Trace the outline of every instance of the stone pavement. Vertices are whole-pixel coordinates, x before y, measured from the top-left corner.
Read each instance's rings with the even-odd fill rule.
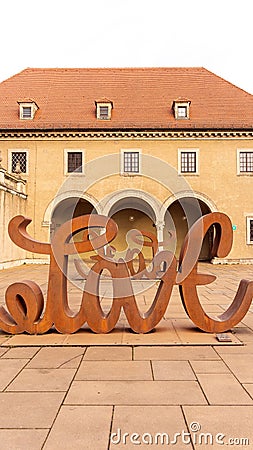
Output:
[[[0,335],[0,449],[8,450],[67,449],[103,450],[140,448],[219,449],[224,445],[241,449],[253,447],[253,306],[240,324],[228,333],[232,342],[220,343],[216,336],[198,331],[187,317],[182,307],[177,289],[175,288],[165,316],[155,331],[144,335],[136,335],[129,330],[123,315],[116,329],[108,335],[96,335],[86,328],[73,335],[60,335],[53,331],[43,336],[18,335],[12,336]],[[216,266],[201,264],[201,270],[217,275],[216,283],[199,288],[202,304],[209,313],[214,315],[223,311],[231,301],[241,278],[253,279],[253,266]],[[0,272],[0,302],[4,305],[4,291],[11,282],[28,279],[38,282],[45,294],[48,266],[22,266]],[[139,308],[144,311],[150,304],[157,288],[157,283],[137,282]],[[70,307],[76,311],[80,303],[80,293],[74,284],[69,284]],[[106,311],[110,306],[110,282],[101,285],[102,306]]]

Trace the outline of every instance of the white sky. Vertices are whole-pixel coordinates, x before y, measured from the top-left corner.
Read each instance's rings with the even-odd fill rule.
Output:
[[[202,66],[253,94],[252,60],[253,56],[253,0],[247,0],[107,0],[23,0],[2,0],[0,11],[1,16],[0,29],[0,81],[28,67],[177,67]]]

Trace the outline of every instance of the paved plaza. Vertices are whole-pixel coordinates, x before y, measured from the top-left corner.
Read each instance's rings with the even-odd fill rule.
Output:
[[[42,336],[32,336],[25,334],[9,336],[2,332],[0,338],[0,450],[79,449],[103,450],[145,448],[209,449],[232,448],[253,449],[253,304],[243,321],[226,334],[230,342],[220,342],[215,334],[208,334],[197,330],[183,309],[177,287],[175,287],[165,315],[155,330],[143,336],[131,332],[123,314],[114,332],[104,335],[96,335],[85,327],[73,335],[62,335],[53,330]],[[253,279],[253,266],[218,266],[201,263],[199,270],[218,276],[212,285],[198,287],[198,292],[203,306],[208,313],[215,316],[225,310],[233,298],[241,278]],[[24,280],[32,280],[39,284],[45,296],[47,288],[48,265],[26,265],[0,271],[0,303],[4,306],[4,292],[11,283]],[[136,281],[135,288],[139,308],[144,312],[151,304],[158,286],[158,282]],[[81,293],[74,284],[69,283],[69,306],[77,311],[81,301]],[[110,308],[111,282],[103,282],[100,291],[104,310]]]

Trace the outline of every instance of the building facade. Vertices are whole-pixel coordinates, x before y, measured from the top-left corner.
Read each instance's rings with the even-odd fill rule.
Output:
[[[118,236],[113,243],[119,255],[127,249],[127,232],[133,228],[156,233],[160,248],[169,248],[178,256],[183,239],[190,225],[201,215],[217,211],[226,213],[232,221],[234,241],[232,250],[224,262],[253,263],[253,201],[252,197],[253,155],[253,96],[203,68],[147,68],[143,69],[27,69],[0,84],[0,145],[2,164],[9,176],[16,177],[19,173],[26,184],[25,214],[33,220],[27,230],[37,240],[48,241],[58,227],[73,216],[90,213],[104,214],[113,217],[119,228]],[[210,229],[202,247],[200,259],[209,261],[214,230]],[[18,259],[8,241],[8,251],[1,252],[3,264]],[[46,256],[26,254],[26,258],[41,260]],[[13,206],[11,215],[20,213],[19,209]],[[146,259],[151,257],[149,249],[144,249]],[[5,217],[3,226],[7,228],[7,217]]]

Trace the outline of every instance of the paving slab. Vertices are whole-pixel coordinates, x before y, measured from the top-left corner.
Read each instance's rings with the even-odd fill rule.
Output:
[[[225,448],[251,449],[253,444],[253,429],[252,425],[253,421],[253,407],[251,406],[197,406],[182,406],[189,429],[192,423],[192,428],[196,430],[200,427],[199,431],[193,432],[191,434],[193,438],[195,434],[195,437],[196,444],[194,444],[195,449],[203,449],[211,450]],[[200,433],[208,433],[212,435],[213,441],[214,442],[210,443],[210,435],[208,443],[204,445],[200,440]],[[229,439],[236,439],[248,438],[248,442],[243,445],[234,444],[229,443]]]
[[[43,449],[46,450],[54,450],[58,448],[62,450],[78,449],[93,450],[107,450],[108,448],[109,437],[112,415],[112,407],[106,406],[62,406],[61,408]]]
[[[0,450],[41,450],[44,442],[48,434],[49,430],[45,429],[0,429]]]
[[[18,374],[27,364],[30,361],[27,359],[14,359],[10,360],[6,359],[0,359],[0,391],[3,391],[8,385]]]
[[[45,392],[41,393],[21,392],[14,393],[12,392],[0,393],[0,408],[1,412],[0,419],[0,429],[15,428],[50,428],[52,425],[59,408],[63,400],[65,393]]]
[[[241,383],[253,383],[253,358],[246,354],[239,354],[235,355],[227,354],[223,354],[222,357],[223,360],[227,365],[231,371]]]
[[[94,346],[103,345],[107,346],[110,345],[118,345],[122,346],[123,335],[124,331],[124,327],[118,328],[107,334],[96,334],[89,330],[81,330],[76,333],[71,335],[67,335],[64,340],[64,345],[74,346],[79,345],[85,346],[96,345]]]
[[[223,361],[209,361],[206,360],[202,361],[191,361],[190,363],[194,372],[197,374],[221,374],[230,373],[229,369]]]
[[[151,361],[154,376],[154,380],[195,380],[196,377],[188,361],[176,361],[171,360],[171,361]]]
[[[7,342],[4,342],[4,345],[13,346],[34,346],[39,347],[37,346],[60,345],[58,346],[64,345],[64,341],[66,340],[66,335],[62,335],[58,333],[51,333],[50,331],[50,333],[42,335],[31,335],[21,334],[13,336],[10,337]]]
[[[152,380],[152,375],[151,366],[149,361],[83,361],[80,366],[75,376],[75,380]]]
[[[2,355],[6,355],[6,353],[7,353],[9,349],[7,348],[2,348],[4,347],[0,348],[0,358],[4,356]]]
[[[169,405],[192,404],[203,404],[207,403],[201,389],[196,381],[131,381],[74,381],[68,393],[64,402],[65,404],[78,405],[136,405]]]
[[[155,329],[148,333],[144,334],[137,334],[133,332],[127,326],[124,332],[122,338],[122,344],[131,345],[153,345],[158,344],[162,345],[177,344],[181,344],[181,340],[173,326],[172,321],[163,319],[156,327]]]
[[[182,449],[182,441],[176,442],[174,434],[183,430],[187,431],[185,421],[180,407],[176,406],[116,406],[114,412],[109,450],[120,449],[120,450],[127,449],[132,450],[138,448],[143,448],[148,447],[158,449],[164,449],[171,444],[171,448]],[[186,448],[190,450],[193,448],[190,443]]]
[[[172,319],[172,323],[180,340],[182,344],[187,345],[187,344],[192,345],[214,345],[218,343],[216,334],[212,333],[206,333],[200,330],[191,322],[189,318],[182,319]],[[230,333],[232,332],[228,332],[226,333],[231,340],[231,344],[239,344],[241,343],[235,334]]]
[[[134,348],[134,359],[137,360],[215,360],[220,359],[218,355],[210,346],[206,347],[201,347],[179,346],[174,347],[158,346],[152,346],[147,347],[145,346],[142,346]]]
[[[104,347],[91,347],[87,348],[87,352],[86,350],[83,360],[90,360],[94,361],[96,360],[100,361],[107,360],[132,360],[132,348],[128,346],[122,347],[106,346],[102,346]]]
[[[0,336],[0,345],[4,345],[8,344],[10,337],[9,335],[4,335],[6,336]]]
[[[252,358],[253,350],[253,342],[251,343],[246,343],[242,346],[225,346],[227,345],[221,346],[217,346],[213,347],[216,352],[220,355],[227,354],[244,354],[251,355]]]
[[[247,327],[243,326],[245,327],[237,327],[234,329],[235,335],[239,339],[243,342],[246,343],[253,343],[253,331],[251,328]]]
[[[197,377],[200,384],[207,398],[209,403],[213,405],[253,405],[253,401],[251,397],[247,394],[241,385],[235,377],[231,374],[198,374]]]
[[[14,347],[16,348],[5,349],[6,351],[2,357],[2,358],[7,359],[31,359],[40,349],[40,347]],[[1,352],[1,348],[0,350]]]
[[[24,369],[9,385],[5,391],[17,391],[22,392],[28,391],[41,392],[45,391],[48,392],[52,391],[53,392],[67,391],[74,376],[76,372],[76,369],[41,369]]]
[[[243,384],[244,389],[248,392],[252,399],[253,399],[253,383],[251,384]]]
[[[64,368],[64,365],[68,365],[69,369],[72,362],[72,368],[77,368],[78,361],[75,357],[82,356],[87,348],[79,347],[72,348],[64,347],[59,348],[55,347],[51,347],[47,348],[41,348],[31,361],[27,364],[27,368]]]

